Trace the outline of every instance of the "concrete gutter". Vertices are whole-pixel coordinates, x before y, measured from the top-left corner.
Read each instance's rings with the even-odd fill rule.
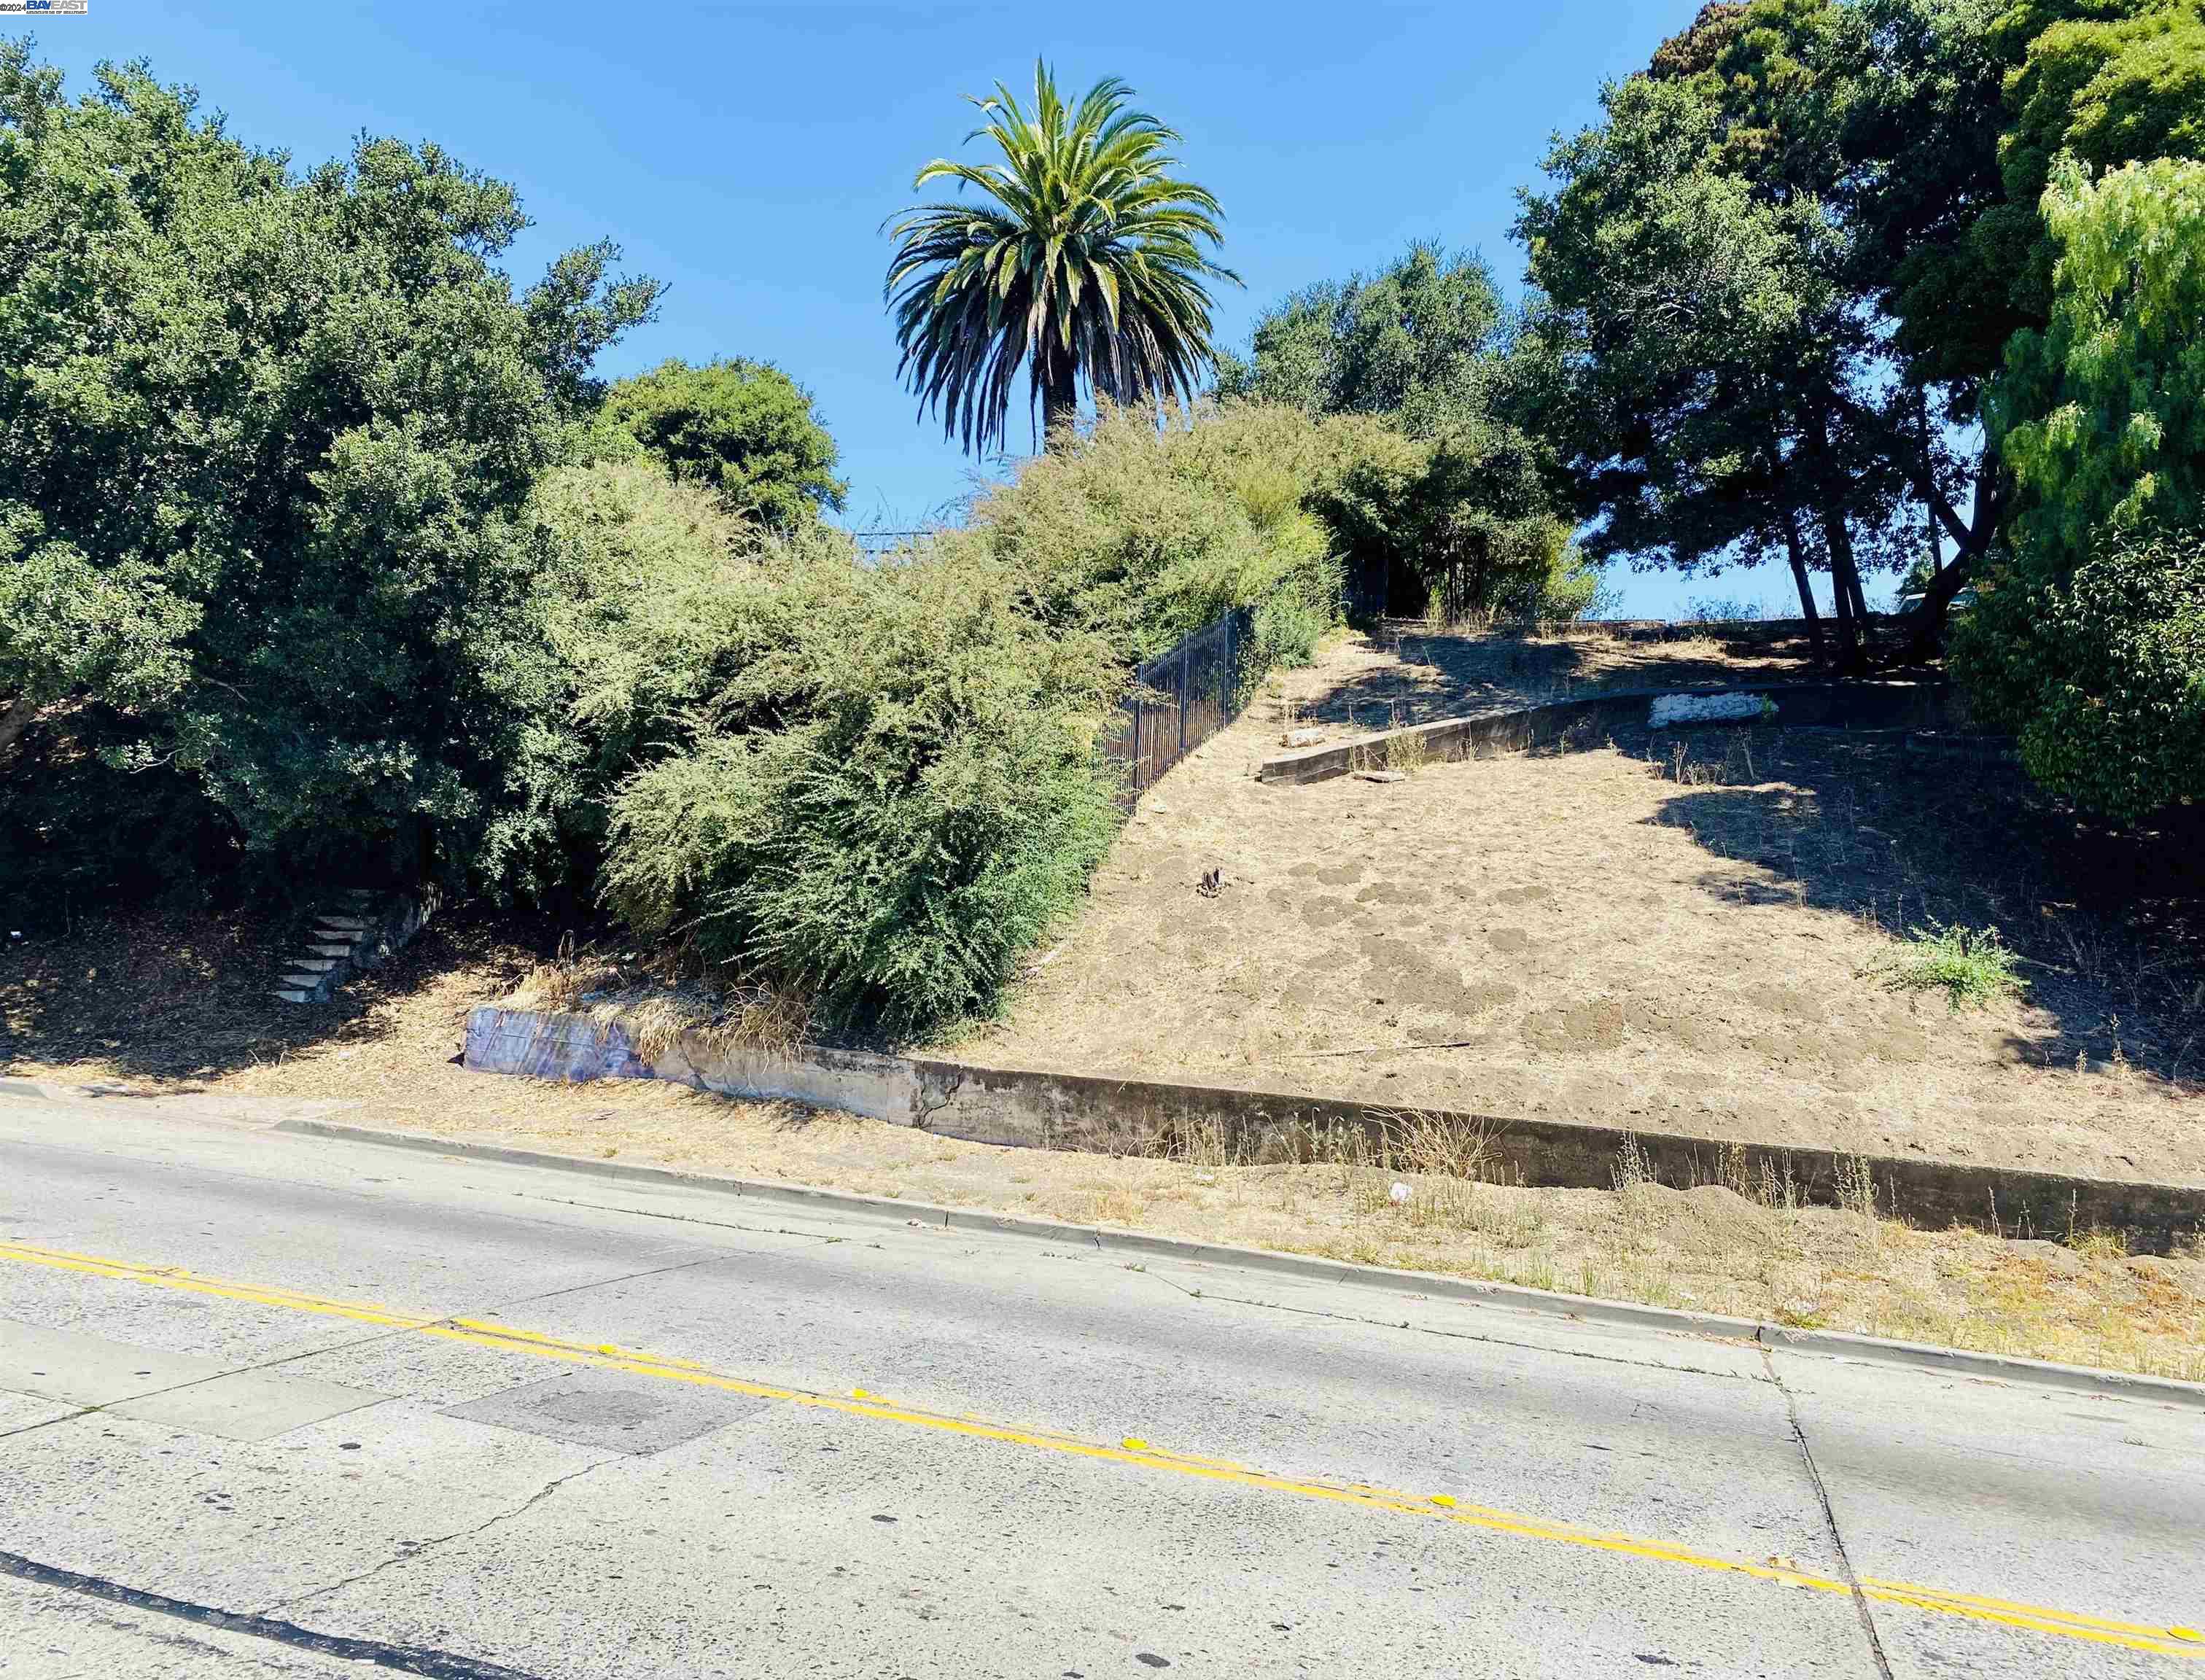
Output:
[[[1450,762],[1552,745],[1576,734],[1597,736],[1620,729],[1649,728],[1655,703],[1683,696],[1701,700],[1729,694],[1759,698],[1767,708],[1753,718],[1716,720],[1688,727],[1715,727],[1764,721],[1786,726],[1861,728],[1928,728],[1950,726],[1951,693],[1945,685],[1894,681],[1745,685],[1709,690],[1632,689],[1413,725],[1285,753],[1263,762],[1256,773],[1259,781],[1300,784],[1338,777],[1359,769],[1384,767],[1394,741],[1414,743],[1419,760]]]
[[[2012,1382],[2071,1392],[2147,1401],[2205,1410],[2205,1385],[1835,1332],[1786,1327],[1747,1319],[1647,1306],[1411,1270],[1399,1270],[1281,1252],[1168,1238],[1109,1226],[1096,1226],[846,1192],[782,1181],[755,1180],[316,1120],[291,1119],[272,1127],[280,1133],[395,1148],[417,1153],[561,1171],[605,1180],[699,1190],[776,1204],[1094,1248],[1108,1254],[1162,1259],[1495,1307],[1550,1318],[1755,1344],[1769,1349],[1925,1370],[1957,1378]]]
[[[978,1066],[943,1059],[801,1046],[787,1054],[713,1053],[692,1035],[645,1062],[617,1018],[483,1006],[468,1016],[465,1062],[471,1069],[574,1082],[600,1077],[657,1077],[734,1097],[804,1102],[981,1143],[1114,1155],[1157,1155],[1198,1134],[1221,1137],[1238,1157],[1257,1163],[1308,1160],[1316,1140],[1344,1128],[1381,1141],[1400,1119],[1401,1107],[1311,1095]],[[1866,1173],[1882,1212],[1933,1227],[1959,1222],[2006,1235],[2052,1236],[2095,1229],[2122,1232],[2137,1250],[2165,1252],[2205,1229],[2205,1188],[2078,1177],[1923,1157],[1855,1155],[1843,1151],[1647,1131],[1582,1121],[1448,1112],[1441,1117],[1483,1137],[1492,1179],[1531,1188],[1611,1189],[1619,1157],[1629,1149],[1654,1180],[1678,1188],[1736,1182],[1786,1184],[1804,1202],[1840,1206]]]

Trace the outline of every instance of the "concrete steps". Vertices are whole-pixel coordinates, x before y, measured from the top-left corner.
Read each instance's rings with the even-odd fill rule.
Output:
[[[329,1002],[338,986],[355,974],[377,965],[413,937],[431,917],[437,901],[433,888],[413,893],[377,894],[366,889],[351,889],[337,894],[311,923],[303,953],[286,959],[272,995],[287,1005],[301,1006]]]

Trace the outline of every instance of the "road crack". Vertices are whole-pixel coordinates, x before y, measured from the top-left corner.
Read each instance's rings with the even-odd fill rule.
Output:
[[[1822,1510],[1828,1535],[1834,1548],[1839,1568],[1881,1680],[1895,1680],[1869,1602],[1861,1587],[1846,1548],[1825,1482],[1804,1430],[1794,1397],[1777,1371],[1769,1349],[1762,1348],[1762,1358],[1769,1380],[1784,1399],[1788,1423]]]
[[[1744,1373],[1593,1351],[1525,1339],[1456,1329],[1393,1317],[1308,1307],[1222,1293],[1215,1290],[1190,1286],[1140,1263],[1125,1268],[1141,1273],[1192,1299],[1384,1329],[1406,1330],[1417,1335],[1506,1347],[1565,1357],[1618,1365],[1673,1374],[1685,1374],[1725,1380],[1751,1381],[1757,1380]],[[1726,1341],[1725,1345],[1741,1346],[1744,1344]]]
[[[467,1528],[423,1540],[401,1543],[400,1552],[369,1568],[327,1585],[276,1600],[266,1606],[266,1613],[288,1611],[373,1579],[390,1570],[414,1561],[452,1543],[477,1537],[494,1528],[522,1517],[570,1482],[618,1459],[624,1455],[610,1454],[550,1481],[519,1505]]]

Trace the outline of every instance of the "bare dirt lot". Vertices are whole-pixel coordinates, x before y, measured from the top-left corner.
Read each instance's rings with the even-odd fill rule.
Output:
[[[1429,638],[1340,643],[1159,782],[1098,876],[1084,917],[1035,969],[1003,1022],[955,1048],[980,1061],[1337,1095],[1400,1106],[1614,1121],[1646,1129],[2205,1184],[2205,884],[2182,837],[2106,840],[2042,806],[2009,763],[1929,754],[1898,737],[1762,728],[1623,735],[1578,751],[1429,766],[1391,786],[1348,777],[1302,787],[1257,784],[1251,773],[1295,723],[1425,718],[1594,688],[1781,680],[1804,668],[1782,642],[1629,644]],[[1895,994],[1879,976],[1899,933],[1940,923],[1996,927],[2024,958],[2029,998],[1955,1013],[1941,993]],[[1224,889],[1204,898],[1196,884],[1215,868]]]

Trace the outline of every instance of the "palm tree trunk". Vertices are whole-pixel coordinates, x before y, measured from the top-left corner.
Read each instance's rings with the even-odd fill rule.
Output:
[[[1067,446],[1072,437],[1078,409],[1077,367],[1071,356],[1052,343],[1046,353],[1043,377],[1044,449],[1052,452]]]

